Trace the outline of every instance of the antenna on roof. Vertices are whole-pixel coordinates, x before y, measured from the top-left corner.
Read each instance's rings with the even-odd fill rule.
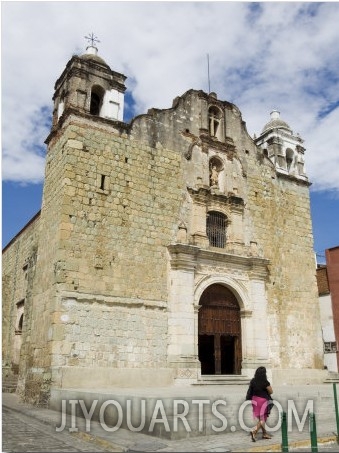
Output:
[[[209,54],[207,54],[207,62],[208,78],[208,93],[210,93],[211,92],[210,87],[210,77],[209,62]]]
[[[85,36],[85,39],[87,39],[91,47],[96,47],[95,43],[100,43],[100,42],[94,34],[92,31],[92,33],[88,35],[90,36]]]

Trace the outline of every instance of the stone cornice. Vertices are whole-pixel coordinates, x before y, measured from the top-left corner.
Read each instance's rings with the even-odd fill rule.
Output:
[[[257,145],[259,143],[257,142],[267,141],[272,138],[278,137],[282,137],[288,140],[293,141],[297,143],[303,143],[304,141],[300,136],[288,133],[287,133],[281,129],[277,128],[273,128],[267,130],[254,140]]]
[[[196,246],[181,244],[170,244],[168,248],[171,258],[171,265],[172,269],[184,269],[194,271],[198,264],[212,264],[223,265],[227,267],[237,268],[250,273],[253,278],[264,279],[268,276],[268,266],[270,262],[268,259],[258,257],[237,255],[219,251],[203,249]]]
[[[78,303],[95,303],[107,305],[124,306],[143,306],[149,308],[160,309],[162,310],[167,308],[167,302],[158,300],[143,299],[118,296],[110,296],[99,294],[84,293],[76,291],[60,291],[59,296],[62,302],[63,301],[68,299],[72,299]]]
[[[308,187],[312,185],[312,183],[308,180],[306,176],[304,177],[297,176],[290,174],[288,174],[281,172],[277,169],[276,168],[276,173],[278,177],[279,178],[286,179],[298,183],[296,184],[304,185]]]
[[[168,246],[168,250],[170,254],[171,258],[171,265],[172,269],[180,269],[185,270],[194,271],[197,265],[197,255],[200,247],[190,245],[182,244],[173,244]]]
[[[199,262],[203,262],[212,261],[216,263],[223,263],[229,265],[235,266],[244,270],[250,271],[252,275],[255,275],[265,277],[268,273],[268,268],[269,260],[262,258],[250,256],[250,257],[221,252],[220,251],[206,250],[199,250],[198,257]]]
[[[117,120],[113,120],[92,115],[88,113],[82,112],[77,109],[73,108],[67,108],[62,115],[59,120],[57,124],[53,128],[48,136],[45,141],[45,144],[49,145],[48,144],[64,125],[67,121],[67,120],[73,116],[84,120],[90,120],[92,124],[94,124],[110,126],[120,131],[120,133],[126,133],[130,130],[130,125],[126,123]]]
[[[123,82],[126,80],[126,76],[111,69],[106,63],[94,60],[95,59],[84,59],[76,55],[74,55],[68,62],[64,70],[60,76],[55,83],[55,91],[58,87],[66,77],[79,75],[84,77],[84,78],[88,77],[88,67],[100,72],[102,74],[106,75],[105,79],[113,83],[118,87],[119,91],[125,92],[126,88]]]

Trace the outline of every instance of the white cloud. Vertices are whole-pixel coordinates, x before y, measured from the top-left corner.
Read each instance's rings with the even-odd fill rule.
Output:
[[[324,190],[336,188],[339,196],[339,146],[338,142],[339,128],[339,106],[324,118],[315,122],[314,127],[308,130],[308,140],[312,146],[312,157],[308,164],[308,172],[316,190]]]
[[[191,88],[208,90],[206,53],[210,54],[211,89],[217,92],[218,98],[233,102],[240,108],[250,134],[259,133],[273,108],[279,108],[283,119],[305,139],[307,168],[315,189],[339,189],[338,164],[338,107],[326,116],[320,114],[339,102],[339,47],[339,3],[267,2],[259,3],[229,2],[3,2],[2,7],[2,104],[3,179],[12,181],[35,182],[43,178],[43,159],[41,148],[48,133],[44,118],[47,109],[51,111],[54,84],[73,53],[82,53],[86,47],[84,36],[93,31],[100,38],[99,53],[113,69],[126,74],[128,87],[132,87],[138,113],[144,113],[149,107],[169,108],[174,98]]]

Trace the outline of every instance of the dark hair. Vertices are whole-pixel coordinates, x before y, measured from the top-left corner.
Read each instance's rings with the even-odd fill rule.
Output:
[[[267,375],[266,368],[262,366],[258,368],[257,369],[255,372],[254,378],[253,378],[256,383],[265,383],[267,380]]]

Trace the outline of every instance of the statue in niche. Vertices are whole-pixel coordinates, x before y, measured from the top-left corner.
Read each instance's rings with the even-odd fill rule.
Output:
[[[211,187],[218,187],[219,184],[218,183],[219,173],[215,164],[214,164],[210,166],[210,183]]]

